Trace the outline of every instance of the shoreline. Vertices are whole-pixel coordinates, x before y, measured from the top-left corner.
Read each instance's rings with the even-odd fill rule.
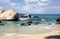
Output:
[[[1,39],[43,39],[48,36],[60,35],[60,30],[56,30],[56,28],[54,31],[45,33],[37,34],[25,35],[13,34],[8,35],[10,34],[6,34],[6,35],[1,37]]]
[[[25,27],[25,26],[18,29],[16,28],[17,30],[13,29],[14,27],[11,27],[11,26],[9,28],[7,27],[8,28],[8,33],[6,32],[4,33],[4,35],[0,36],[0,39],[44,39],[45,37],[50,36],[52,35],[53,36],[53,35],[60,35],[60,25],[57,25],[56,24],[54,25],[54,24],[53,25],[49,25],[49,26],[48,25],[37,25],[37,26],[32,25],[32,26]],[[10,33],[12,31],[13,33]],[[15,31],[17,31],[15,32]],[[16,33],[17,32],[17,34]],[[6,30],[6,29],[5,29]],[[11,30],[10,30],[11,29]],[[14,32],[13,31],[14,31]],[[14,32],[15,32],[15,33]],[[20,34],[19,34],[20,33]],[[22,34],[21,34],[22,33]]]

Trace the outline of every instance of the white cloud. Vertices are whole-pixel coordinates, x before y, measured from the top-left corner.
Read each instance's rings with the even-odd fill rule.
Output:
[[[22,5],[24,6],[20,7],[20,12],[23,13],[29,13],[30,12],[30,8],[28,6]]]
[[[24,6],[20,8],[21,11],[19,12],[24,13],[28,13],[32,14],[37,13],[38,15],[38,13],[43,11],[43,8],[37,8],[39,7],[35,8],[30,6]]]
[[[25,10],[28,12],[27,10],[31,11],[28,13],[38,13],[36,14],[40,13],[44,14],[45,12],[50,14],[51,13],[55,12],[55,10],[54,12],[55,8],[57,13],[60,9],[60,6],[55,6],[57,5],[53,6],[55,5],[51,6],[50,7],[51,2],[48,0],[36,0],[38,1],[34,0],[25,0],[26,4],[27,7],[28,5],[29,9],[26,10],[25,8]],[[53,3],[55,4],[54,1]]]
[[[8,3],[12,1],[9,0],[0,0],[0,3]]]
[[[49,7],[51,8],[54,9],[52,8],[60,9],[60,6],[53,6]]]
[[[9,3],[9,7],[12,9],[16,8],[14,9],[20,9],[21,5],[20,3]]]
[[[25,2],[38,2],[40,0],[25,0]]]
[[[0,9],[3,9],[3,7],[0,7]]]
[[[12,9],[16,10],[21,13],[30,13],[35,14],[38,13],[36,14],[42,13],[44,13],[47,12],[45,13],[54,12],[55,8],[57,13],[60,9],[60,6],[57,6],[57,3],[53,2],[50,0],[25,0],[26,5],[19,3],[14,3],[10,1],[12,0],[0,0],[1,5],[5,4],[4,5],[2,8],[0,5],[0,9]],[[58,4],[59,4],[59,3],[58,2]]]
[[[47,1],[49,0],[47,0],[40,0],[44,2]]]
[[[22,7],[20,3],[14,3],[10,2],[8,7],[6,8],[15,10],[20,13],[20,10],[22,13]]]
[[[9,5],[13,7],[14,6],[16,6],[16,3],[9,3]]]
[[[29,10],[29,7],[27,6],[23,6],[23,10]]]
[[[25,0],[26,5],[21,5],[20,3],[12,3],[11,0],[4,0],[4,3],[7,3],[9,5],[6,7],[5,5],[4,9],[13,9],[21,12],[20,13],[40,13],[43,12],[45,8],[44,8],[48,3],[46,3],[46,0]],[[3,0],[0,1],[0,3],[3,3]],[[43,2],[40,2],[43,1]],[[45,1],[45,2],[44,2]]]
[[[25,11],[27,11],[27,13],[29,9],[29,14],[30,13],[40,13],[44,11],[46,5],[47,6],[48,5],[48,1],[46,0],[25,0],[26,6],[30,7],[28,8],[26,8]],[[42,1],[44,2],[41,2]],[[27,9],[28,10],[26,10],[26,9]]]
[[[12,7],[20,7],[22,5],[19,3],[10,3],[8,4]]]

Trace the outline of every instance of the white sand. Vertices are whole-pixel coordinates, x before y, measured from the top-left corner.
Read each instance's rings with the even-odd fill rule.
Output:
[[[36,27],[31,29],[32,30],[28,29],[26,30],[28,31],[24,32],[25,34],[26,35],[20,35],[22,34],[18,35],[20,34],[12,34],[14,33],[8,34],[4,34],[6,35],[0,38],[1,39],[43,39],[48,36],[55,35],[60,35],[60,25],[58,25],[54,27],[52,31],[50,27],[50,29],[48,28],[47,27],[44,31],[44,26],[43,29],[40,29],[40,27]],[[23,32],[24,28],[23,30],[20,31]],[[30,30],[30,31],[29,32],[29,30]],[[28,34],[26,34],[26,33],[27,33]]]

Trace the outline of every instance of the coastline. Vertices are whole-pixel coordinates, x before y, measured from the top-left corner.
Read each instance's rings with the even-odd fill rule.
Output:
[[[36,34],[23,35],[15,34],[9,34],[11,35],[8,34],[4,36],[3,35],[0,39],[45,39],[45,37],[49,36],[60,35],[60,31],[59,27],[55,27],[57,28],[54,28],[54,30],[49,32],[49,31],[44,33]],[[42,30],[41,29],[41,31],[42,31]]]

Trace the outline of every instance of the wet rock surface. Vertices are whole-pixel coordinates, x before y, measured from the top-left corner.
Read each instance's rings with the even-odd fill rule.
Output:
[[[39,16],[33,16],[33,18],[39,18]]]
[[[55,36],[50,36],[44,38],[46,39],[60,39],[60,35],[53,35]]]
[[[58,17],[56,21],[57,21],[57,24],[60,24],[60,17]]]
[[[32,23],[33,22],[29,21],[25,23],[21,23],[21,25],[26,26],[28,26],[32,24]]]

